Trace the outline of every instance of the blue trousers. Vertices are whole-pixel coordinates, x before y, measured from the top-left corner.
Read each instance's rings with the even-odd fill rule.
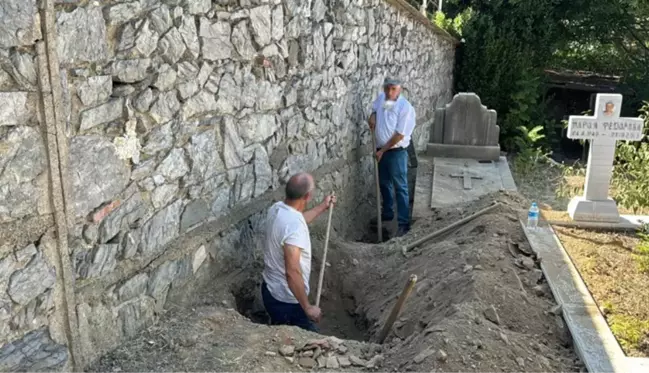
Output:
[[[409,199],[408,182],[408,154],[405,148],[397,148],[384,153],[379,163],[379,183],[383,202],[382,211],[382,220],[386,221],[390,221],[394,219],[394,200],[393,193],[396,195],[397,217],[399,228],[410,229]]]
[[[277,300],[272,296],[267,287],[265,281],[262,284],[262,297],[265,308],[271,319],[271,325],[290,325],[297,326],[303,329],[314,332],[318,332],[318,330],[314,323],[310,320],[300,305],[298,304],[285,303]]]

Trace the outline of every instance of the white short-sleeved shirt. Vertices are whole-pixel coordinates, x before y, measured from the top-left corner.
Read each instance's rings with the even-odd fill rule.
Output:
[[[398,147],[407,148],[410,143],[411,136],[415,126],[416,118],[414,107],[404,97],[400,95],[394,105],[390,108],[384,108],[386,100],[385,93],[381,92],[373,104],[373,110],[376,114],[376,122],[375,137],[377,147],[383,147],[391,138],[396,131],[405,137],[393,147]]]
[[[311,268],[311,245],[308,226],[302,213],[280,201],[272,205],[268,211],[266,223],[266,233],[264,251],[264,259],[265,267],[262,275],[269,291],[276,300],[286,303],[299,303],[290,289],[287,280],[283,245],[287,244],[298,247],[301,251],[300,266],[305,286],[306,294],[309,295],[309,279]]]

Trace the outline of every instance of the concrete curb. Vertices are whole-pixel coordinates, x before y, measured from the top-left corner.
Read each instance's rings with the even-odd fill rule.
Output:
[[[521,225],[532,248],[541,261],[541,268],[557,302],[562,308],[562,313],[573,339],[575,349],[587,368],[589,372],[603,372],[638,373],[649,372],[649,359],[641,358],[630,358],[626,357],[573,263],[551,226],[545,224],[535,229],[528,229],[521,220]]]

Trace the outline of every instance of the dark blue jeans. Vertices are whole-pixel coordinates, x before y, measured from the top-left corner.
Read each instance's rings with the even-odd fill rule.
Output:
[[[270,317],[272,325],[290,325],[297,326],[303,329],[314,332],[318,332],[318,330],[314,323],[308,318],[302,307],[298,304],[285,303],[277,300],[272,296],[267,287],[265,282],[262,282],[262,297],[266,310]]]
[[[405,229],[409,229],[410,225],[408,179],[408,154],[406,149],[398,148],[384,153],[379,163],[379,179],[380,189],[383,201],[382,212],[382,220],[389,221],[393,220],[394,216],[394,202],[393,191],[396,195],[397,217],[399,228]]]

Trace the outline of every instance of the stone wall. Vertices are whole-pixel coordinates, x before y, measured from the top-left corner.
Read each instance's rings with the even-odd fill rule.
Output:
[[[55,370],[81,368],[155,320],[163,310],[169,294],[181,289],[186,298],[204,282],[230,272],[244,269],[259,257],[259,233],[265,208],[280,197],[286,177],[298,171],[313,171],[318,181],[318,198],[334,189],[341,198],[333,228],[342,235],[354,235],[356,217],[371,213],[373,184],[368,132],[364,123],[371,102],[387,74],[404,79],[407,95],[417,110],[418,124],[414,140],[419,150],[425,147],[435,107],[450,101],[455,41],[399,0],[213,0],[0,0],[0,311],[0,370]]]

